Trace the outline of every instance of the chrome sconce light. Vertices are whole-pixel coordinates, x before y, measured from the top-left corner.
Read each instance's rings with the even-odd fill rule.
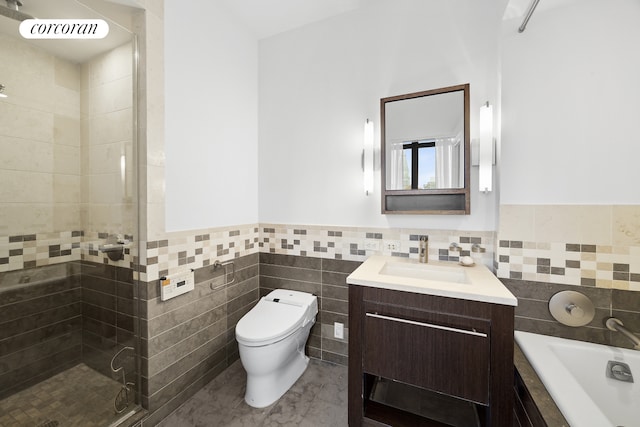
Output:
[[[8,96],[4,93],[5,87],[3,84],[0,84],[0,98],[7,98]]]
[[[373,192],[374,180],[374,129],[373,122],[367,118],[364,127],[364,131],[363,150],[362,157],[363,181],[365,194],[368,195]]]
[[[486,193],[492,191],[492,169],[494,162],[494,143],[493,120],[493,108],[488,101],[480,109],[479,121],[480,135],[478,149],[479,183],[479,191]]]

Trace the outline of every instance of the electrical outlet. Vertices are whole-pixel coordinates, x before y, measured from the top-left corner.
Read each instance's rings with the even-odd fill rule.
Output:
[[[398,240],[385,240],[383,243],[384,251],[389,252],[395,252],[400,250],[400,241]]]
[[[344,323],[334,322],[334,338],[340,339],[344,339]]]
[[[365,241],[364,246],[365,250],[378,251],[380,250],[380,241],[374,240],[367,240],[369,241]]]

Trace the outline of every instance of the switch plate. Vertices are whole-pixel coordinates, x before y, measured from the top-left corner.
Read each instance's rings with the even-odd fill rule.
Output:
[[[164,301],[179,296],[194,289],[194,272],[191,270],[160,278],[161,300]]]
[[[344,323],[334,322],[334,338],[340,339],[344,339]]]

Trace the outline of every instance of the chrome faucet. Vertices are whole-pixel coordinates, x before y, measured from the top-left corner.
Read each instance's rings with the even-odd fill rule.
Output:
[[[428,236],[421,236],[419,242],[419,262],[422,263],[428,263]]]
[[[605,326],[610,330],[619,332],[631,341],[634,345],[634,350],[640,350],[640,338],[624,327],[623,323],[618,319],[613,317],[609,317],[605,322]]]

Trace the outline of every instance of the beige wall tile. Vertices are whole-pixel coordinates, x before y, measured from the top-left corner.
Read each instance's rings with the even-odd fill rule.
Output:
[[[81,174],[80,167],[80,147],[54,144],[53,147],[53,171],[56,173],[61,173],[78,176]]]
[[[96,145],[110,143],[125,141],[131,141],[133,137],[133,110],[130,108],[120,110],[92,116],[89,120],[88,135],[92,145]]]
[[[12,137],[0,136],[0,169],[15,170],[38,172],[52,172],[54,161],[54,150],[51,143],[36,141],[25,139]]]
[[[0,199],[4,203],[51,203],[52,199],[53,179],[51,174],[10,170],[0,170]]]
[[[613,207],[613,244],[623,246],[640,246],[640,205],[617,205]]]
[[[538,205],[534,207],[535,211],[535,240],[543,242],[580,242],[580,227],[577,218],[580,213],[580,208],[576,206],[552,205]]]
[[[0,133],[1,135],[49,143],[53,141],[53,114],[49,112],[22,107],[3,101],[0,105]]]
[[[71,203],[80,204],[80,175],[53,174],[53,197],[54,203]]]
[[[126,154],[126,148],[124,143],[111,143],[109,144],[93,145],[88,148],[89,154],[89,163],[91,166],[91,174],[106,174],[104,173],[120,174],[121,170],[121,156]]]
[[[612,206],[608,205],[588,205],[584,206],[577,206],[578,210],[576,220],[578,221],[580,237],[580,241],[588,244],[609,245],[612,243]]]
[[[79,115],[73,117],[55,114],[53,120],[53,139],[56,144],[78,147],[81,145],[81,124]]]
[[[88,67],[89,71],[88,80],[89,87],[97,87],[109,82],[133,75],[132,74],[132,44],[129,42],[108,52],[92,60]]]
[[[56,85],[61,86],[76,92],[80,92],[81,88],[81,69],[80,65],[55,57],[54,58],[54,80]]]
[[[53,231],[81,230],[81,222],[79,204],[75,203],[71,203],[69,204],[58,204],[54,205],[52,210],[53,214],[52,222],[53,224]]]
[[[533,207],[529,205],[500,205],[499,240],[512,240],[533,241],[535,238],[535,212]]]

